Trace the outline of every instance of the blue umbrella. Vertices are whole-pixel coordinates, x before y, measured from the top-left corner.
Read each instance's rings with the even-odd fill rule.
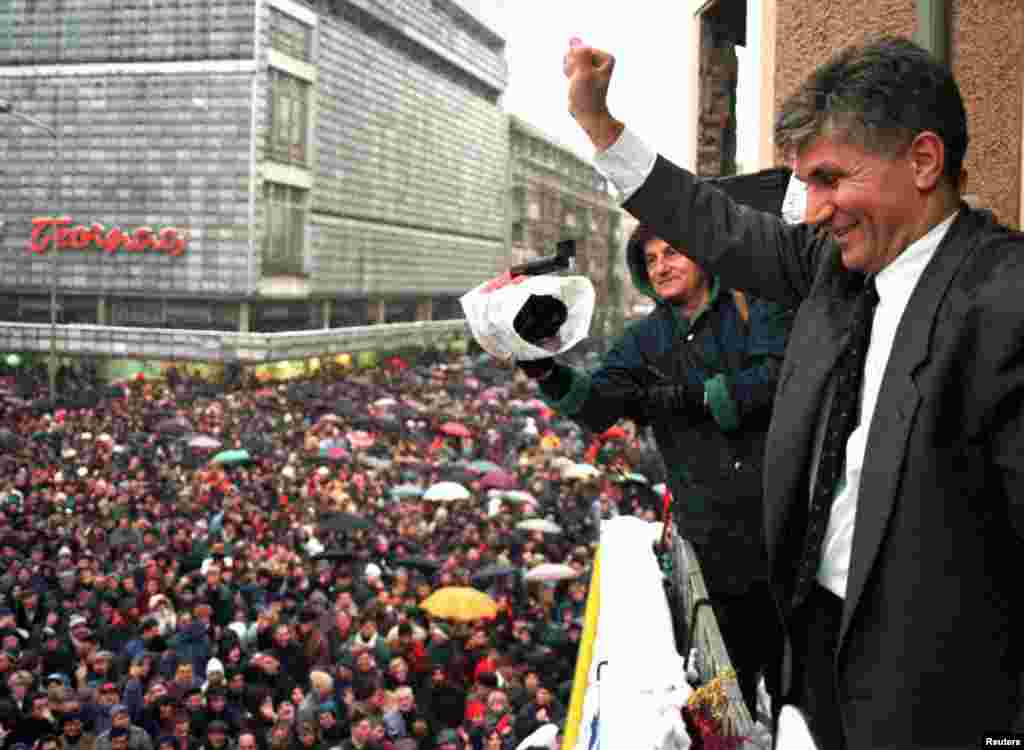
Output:
[[[251,459],[249,452],[245,450],[237,449],[221,451],[211,459],[211,463],[228,464],[235,464],[247,462]]]
[[[390,489],[389,494],[394,498],[421,497],[424,493],[424,489],[414,484],[401,484]]]

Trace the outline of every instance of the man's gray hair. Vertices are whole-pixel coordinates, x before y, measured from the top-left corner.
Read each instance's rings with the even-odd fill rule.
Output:
[[[868,43],[848,47],[814,71],[782,105],[774,129],[776,144],[786,152],[799,151],[821,136],[860,146],[878,155],[893,157],[908,147],[918,134],[928,131],[940,136],[945,148],[944,174],[954,187],[958,184],[968,144],[966,112],[958,87],[949,69],[925,50],[911,41],[900,37],[884,36]]]

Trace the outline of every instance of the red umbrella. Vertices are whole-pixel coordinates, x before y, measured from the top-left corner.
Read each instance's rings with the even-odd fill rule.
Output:
[[[472,433],[466,425],[456,422],[446,422],[439,427],[441,433],[457,437],[470,437]]]
[[[627,439],[627,434],[621,426],[614,425],[601,434],[601,438],[608,440],[615,439]]]
[[[518,484],[517,477],[512,473],[505,471],[493,471],[486,474],[480,481],[481,488],[486,489],[491,489],[508,490],[517,488]]]
[[[374,445],[375,439],[370,433],[363,431],[351,431],[346,436],[353,449],[359,450],[366,449]]]

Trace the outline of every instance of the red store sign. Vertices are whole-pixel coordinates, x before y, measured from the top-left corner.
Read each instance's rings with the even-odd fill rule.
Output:
[[[61,250],[86,250],[92,248],[113,254],[122,249],[128,252],[156,252],[178,257],[186,251],[188,234],[172,227],[166,227],[157,231],[147,226],[140,227],[127,234],[118,227],[107,228],[98,222],[89,226],[81,225],[73,226],[70,216],[58,217],[37,217],[32,220],[33,227],[29,249],[36,254],[46,254],[51,247]]]

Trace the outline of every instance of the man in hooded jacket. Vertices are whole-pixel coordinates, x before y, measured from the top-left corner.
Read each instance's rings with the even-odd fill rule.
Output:
[[[793,315],[788,310],[726,288],[685,254],[685,249],[670,247],[642,223],[635,229],[627,245],[627,262],[635,287],[656,302],[649,316],[631,325],[594,371],[586,372],[558,363],[553,359],[518,363],[527,375],[538,380],[543,399],[556,410],[595,432],[603,432],[624,417],[651,426],[668,472],[676,530],[694,545],[744,699],[754,713],[758,678],[779,636],[774,627],[766,633],[762,624],[775,621],[763,541],[761,482],[763,453],[776,384]],[[751,204],[768,202],[778,214],[789,170],[772,170],[756,175],[719,180],[720,187]],[[751,184],[761,183],[762,195]]]

